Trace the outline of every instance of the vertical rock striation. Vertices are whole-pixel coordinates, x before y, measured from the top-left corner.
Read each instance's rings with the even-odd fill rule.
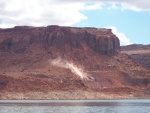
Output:
[[[103,29],[91,28],[84,28],[66,27],[54,26],[40,27],[20,26],[15,26],[17,27],[6,29],[0,29],[0,51],[2,52],[6,52],[11,51],[17,53],[22,53],[28,50],[31,46],[42,45],[45,47],[43,48],[48,48],[55,47],[59,49],[66,45],[69,45],[71,48],[80,49],[78,48],[83,49],[84,47],[85,46],[91,49],[100,54],[107,55],[113,55],[117,54],[118,50],[120,46],[119,40],[111,31],[111,29],[107,29],[101,28]]]

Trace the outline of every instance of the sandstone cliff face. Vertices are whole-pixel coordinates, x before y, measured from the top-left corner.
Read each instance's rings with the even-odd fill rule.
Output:
[[[6,52],[11,51],[15,53],[23,53],[27,51],[28,51],[29,48],[34,45],[34,46],[39,45],[43,46],[43,48],[47,49],[52,47],[61,48],[65,46],[65,45],[69,45],[72,48],[77,48],[75,49],[81,48],[79,49],[84,49],[84,46],[88,47],[96,52],[100,54],[109,55],[116,55],[119,48],[119,41],[117,37],[113,34],[112,33],[110,29],[105,29],[87,28],[83,28],[63,27],[58,26],[38,27],[18,26],[13,28],[7,29],[0,29],[0,51],[2,52]]]
[[[136,44],[132,44],[134,45],[130,45],[121,47],[121,49],[122,53],[127,54],[128,54],[130,58],[134,60],[136,62],[143,65],[144,66],[150,68],[150,45],[146,45]]]

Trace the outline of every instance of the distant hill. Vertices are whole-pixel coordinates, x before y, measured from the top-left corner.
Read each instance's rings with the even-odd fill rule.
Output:
[[[150,43],[149,45],[137,44],[130,44],[132,45],[122,46],[121,47],[122,52],[123,51],[136,50],[150,50]]]
[[[140,64],[141,64],[146,67],[150,68],[150,45],[146,45],[136,44],[132,44],[134,45],[122,46],[121,48],[121,52],[127,54],[135,61]]]

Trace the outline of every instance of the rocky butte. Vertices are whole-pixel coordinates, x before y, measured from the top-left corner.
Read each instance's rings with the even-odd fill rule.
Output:
[[[5,29],[0,29],[0,79],[0,99],[103,99],[126,98],[149,97],[150,93],[150,70],[135,62],[128,55],[120,53],[120,45],[119,40],[111,31],[111,29],[99,28],[81,28],[61,26],[56,26],[52,25],[54,26],[41,27],[21,26],[17,26],[13,28]]]

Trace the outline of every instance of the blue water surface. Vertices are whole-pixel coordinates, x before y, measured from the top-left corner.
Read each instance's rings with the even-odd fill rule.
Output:
[[[150,99],[145,99],[143,100],[75,100],[77,101],[71,100],[50,100],[41,100],[33,101],[35,100],[30,100],[30,103],[47,103],[45,104],[39,104],[41,105],[36,104],[32,105],[28,105],[24,104],[25,105],[19,104],[18,100],[15,104],[15,101],[11,103],[11,100],[9,104],[8,100],[9,101],[8,99],[7,102],[1,102],[0,100],[0,113],[150,113]],[[49,105],[45,105],[52,102],[59,103],[59,105],[57,106]],[[74,105],[68,106],[68,103],[76,103],[75,107]],[[85,103],[85,105],[80,106],[80,102],[81,103]],[[67,103],[67,105],[63,104],[61,106],[61,102],[66,103]],[[29,101],[25,101],[26,104]],[[87,103],[93,103],[89,105]],[[22,102],[23,104],[23,101],[19,101]],[[79,105],[77,105],[78,103]],[[96,103],[98,104],[95,104]]]

